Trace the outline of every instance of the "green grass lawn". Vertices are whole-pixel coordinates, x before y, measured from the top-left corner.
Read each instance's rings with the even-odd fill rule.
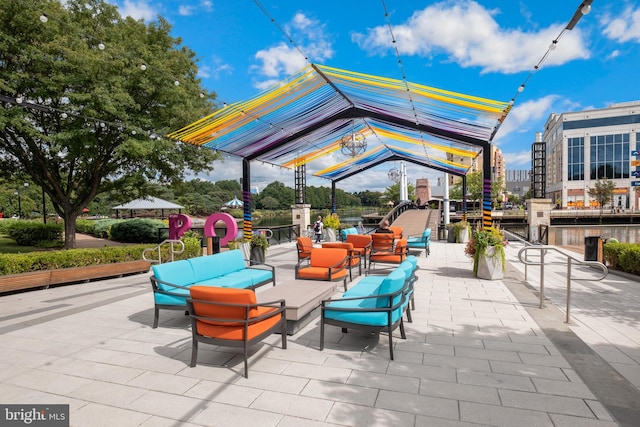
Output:
[[[22,253],[38,251],[43,249],[30,246],[20,246],[12,239],[5,235],[0,235],[0,253]]]

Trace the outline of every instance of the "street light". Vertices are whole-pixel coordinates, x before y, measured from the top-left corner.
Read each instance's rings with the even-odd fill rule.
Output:
[[[14,192],[14,196],[15,194],[18,198],[18,218],[20,219],[22,218],[21,207],[21,194],[20,189],[16,189]],[[25,182],[24,185],[24,186],[26,189],[29,185],[29,183]]]

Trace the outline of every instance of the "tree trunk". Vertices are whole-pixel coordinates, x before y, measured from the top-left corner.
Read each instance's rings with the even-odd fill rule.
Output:
[[[68,215],[65,211],[65,216],[63,217],[64,223],[64,249],[76,249],[76,221],[77,217],[72,215]]]

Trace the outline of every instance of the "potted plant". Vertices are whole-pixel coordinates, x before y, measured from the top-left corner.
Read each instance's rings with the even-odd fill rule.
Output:
[[[473,230],[471,238],[467,243],[465,250],[466,254],[473,258],[473,268],[474,276],[482,279],[495,280],[502,279],[505,268],[505,247],[508,243],[498,228],[492,227],[485,229]]]
[[[469,241],[469,237],[471,228],[469,221],[463,220],[453,224],[453,230],[455,237],[455,243],[466,243]]]
[[[323,223],[324,228],[325,232],[324,240],[328,242],[336,242],[336,230],[339,228],[340,224],[339,216],[335,213],[332,213],[324,218]]]
[[[250,259],[252,262],[263,263],[265,262],[267,248],[269,247],[269,243],[267,238],[264,234],[258,233],[254,233],[251,238],[250,243],[251,254]]]

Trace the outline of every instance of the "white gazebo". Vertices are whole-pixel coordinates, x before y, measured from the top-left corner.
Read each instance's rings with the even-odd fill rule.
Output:
[[[133,217],[133,212],[136,210],[161,210],[161,217],[164,218],[164,210],[178,210],[178,214],[185,207],[156,197],[155,197],[149,196],[150,197],[136,199],[124,204],[111,208],[116,210],[116,217],[119,217],[119,212],[123,210],[128,210],[130,213],[130,217]]]

